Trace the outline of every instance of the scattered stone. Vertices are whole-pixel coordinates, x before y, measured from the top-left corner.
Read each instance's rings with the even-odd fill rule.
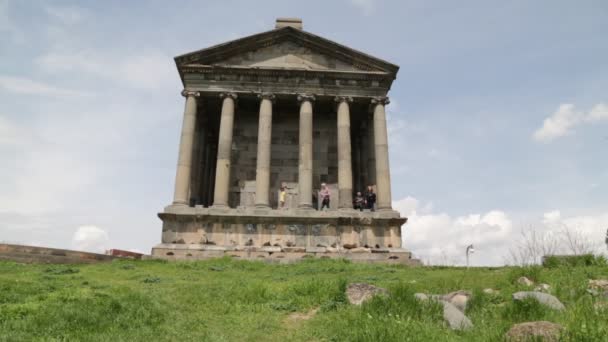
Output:
[[[343,244],[343,246],[345,249],[350,250],[356,248],[357,248],[357,244]]]
[[[417,300],[422,301],[432,300],[437,301],[443,305],[443,317],[451,329],[456,330],[464,330],[472,328],[473,325],[469,318],[465,316],[464,312],[466,308],[466,304],[471,295],[470,292],[460,290],[444,295],[429,295],[422,293],[415,293],[414,295]]]
[[[534,291],[543,292],[549,292],[550,290],[550,285],[543,283],[542,283],[535,287]]]
[[[425,301],[429,299],[429,298],[426,294],[422,293],[415,293],[414,295],[417,300],[421,301]]]
[[[339,249],[335,247],[326,247],[326,252],[331,253],[335,253],[339,251]]]
[[[526,322],[513,325],[509,331],[505,334],[505,339],[510,342],[521,342],[533,340],[536,341],[538,340],[548,342],[554,342],[559,341],[559,337],[563,327],[555,323],[544,321],[538,321],[534,322]]]
[[[347,286],[346,293],[349,303],[356,305],[360,305],[364,302],[370,299],[376,295],[386,295],[389,293],[386,289],[374,286],[369,284],[363,283],[352,283]]]
[[[589,288],[601,291],[608,291],[608,280],[604,279],[599,279],[597,280],[589,280]]]
[[[595,303],[594,304],[594,309],[597,311],[608,311],[608,302],[600,301]]]
[[[526,298],[531,298],[536,299],[539,303],[544,305],[552,309],[557,310],[564,310],[565,306],[554,296],[549,294],[544,293],[535,291],[520,291],[522,292],[517,292],[512,295],[513,299],[520,301]]]
[[[500,293],[500,291],[490,288],[485,288],[487,289],[483,289],[483,293],[490,295],[496,295]]]
[[[528,277],[523,276],[519,278],[518,277],[517,283],[518,283],[522,285],[529,286],[533,286],[534,284],[534,282],[527,278]]]
[[[472,295],[469,291],[460,290],[458,291],[452,292],[442,296],[442,300],[443,300],[453,305],[462,312],[464,313],[466,309],[467,304]]]
[[[469,318],[464,315],[464,313],[451,303],[444,301],[440,301],[443,305],[443,317],[444,319],[452,330],[464,330],[469,329],[473,327],[473,325]]]

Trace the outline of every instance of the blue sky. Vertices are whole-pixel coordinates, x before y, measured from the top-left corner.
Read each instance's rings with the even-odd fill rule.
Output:
[[[465,245],[474,243],[477,250],[473,264],[501,264],[524,230],[556,235],[567,228],[601,245],[608,222],[608,4],[604,1],[458,1],[264,1],[181,1],[177,3],[162,1],[0,1],[0,241],[87,249],[120,248],[147,251],[160,240],[160,221],[155,214],[171,201],[183,104],[179,78],[172,60],[174,56],[273,28],[276,16],[302,17],[305,30],[400,65],[399,75],[391,90],[389,112],[393,198],[396,207],[411,220],[404,228],[404,245],[425,260],[437,263],[462,263]]]

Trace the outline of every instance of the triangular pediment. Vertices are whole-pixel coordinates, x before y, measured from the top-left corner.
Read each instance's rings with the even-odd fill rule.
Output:
[[[364,71],[351,64],[346,63],[332,56],[323,54],[306,47],[299,45],[295,42],[291,41],[285,41],[270,46],[264,47],[234,56],[223,61],[219,61],[216,65],[229,66],[266,68],[277,68],[296,69],[319,70],[356,71]]]
[[[250,36],[180,56],[175,58],[178,68],[189,66],[212,66],[269,69],[283,69],[329,71],[386,73],[394,76],[398,70],[398,66],[318,36],[290,27],[281,28]]]

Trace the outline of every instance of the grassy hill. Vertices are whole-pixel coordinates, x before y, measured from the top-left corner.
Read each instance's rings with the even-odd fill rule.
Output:
[[[608,278],[608,268],[599,266],[540,268],[407,268],[398,266],[353,264],[334,260],[309,260],[290,265],[279,265],[223,259],[195,262],[125,261],[91,265],[26,265],[0,261],[0,341],[58,340],[75,341],[282,341],[499,341],[514,323],[535,320],[546,320],[562,324],[566,329],[566,341],[608,341],[608,310],[598,311],[592,306],[597,299],[586,292],[588,279]],[[461,289],[471,290],[474,294],[466,313],[475,326],[472,330],[464,332],[451,331],[444,326],[441,307],[437,304],[419,303],[413,299],[414,292],[445,293]],[[535,302],[514,303],[511,299],[512,292],[526,289],[515,280],[523,275],[552,286],[551,292],[568,307],[565,312],[551,312]],[[347,304],[344,293],[345,285],[351,282],[365,282],[390,289],[390,298],[377,297],[360,307]],[[482,292],[484,288],[500,289],[500,295],[489,295]]]

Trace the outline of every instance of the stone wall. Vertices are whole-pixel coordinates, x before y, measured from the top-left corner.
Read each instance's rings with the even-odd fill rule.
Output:
[[[8,260],[23,263],[39,263],[62,264],[92,263],[99,262],[105,262],[113,260],[116,257],[108,255],[69,250],[42,247],[6,244],[0,244],[0,260]]]
[[[285,105],[279,101],[273,108],[272,142],[271,151],[270,204],[274,209],[278,207],[278,191],[282,183],[298,183],[299,145],[299,115],[297,103]],[[241,199],[241,191],[254,188],[256,164],[257,152],[258,114],[256,106],[251,108],[239,108],[235,117],[231,166],[230,206],[234,208],[248,202]],[[337,183],[337,164],[336,115],[329,106],[319,106],[313,117],[313,148],[314,158],[313,185],[315,189],[319,188],[321,182],[332,183]]]

